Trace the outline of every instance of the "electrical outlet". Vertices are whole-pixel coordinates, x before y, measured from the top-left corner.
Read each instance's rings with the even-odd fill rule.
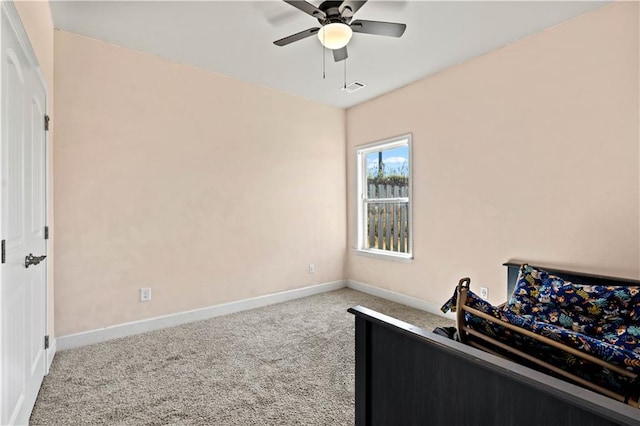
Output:
[[[313,274],[315,271],[315,265],[313,264],[309,264],[308,270],[309,274]]]
[[[151,300],[151,288],[141,288],[140,291],[140,302],[147,302]]]
[[[488,299],[488,288],[484,287],[481,287],[480,290],[480,297],[485,300]]]

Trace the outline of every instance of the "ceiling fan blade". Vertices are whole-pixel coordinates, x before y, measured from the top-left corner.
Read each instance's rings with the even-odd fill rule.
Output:
[[[305,1],[301,0],[283,0],[284,2],[289,4],[304,12],[317,19],[325,19],[326,15],[324,12],[313,5]]]
[[[338,62],[347,59],[348,55],[347,51],[347,47],[346,46],[340,49],[333,50],[333,54],[335,62]]]
[[[317,28],[311,28],[289,36],[278,40],[273,42],[276,46],[284,46],[294,42],[308,37],[318,33],[318,31],[321,29],[316,27]]]
[[[339,5],[339,10],[343,18],[349,18],[353,16],[368,0],[344,0],[340,6]]]
[[[401,37],[406,29],[406,24],[376,21],[360,20],[356,20],[351,23],[351,28],[353,32],[387,36],[394,37]]]

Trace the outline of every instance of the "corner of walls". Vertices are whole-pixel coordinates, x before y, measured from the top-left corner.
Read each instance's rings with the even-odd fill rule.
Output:
[[[343,111],[344,126],[343,130],[344,140],[344,177],[343,181],[344,185],[344,197],[345,201],[344,218],[345,229],[344,230],[344,253],[343,257],[344,261],[343,270],[343,279],[348,281],[350,272],[349,267],[350,264],[349,259],[351,248],[350,244],[349,233],[351,230],[349,223],[350,218],[347,206],[349,205],[349,175],[350,169],[348,165],[350,158],[348,139],[348,116],[349,108],[345,108]]]

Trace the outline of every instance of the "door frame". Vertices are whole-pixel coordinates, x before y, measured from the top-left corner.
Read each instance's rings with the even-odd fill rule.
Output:
[[[37,79],[44,90],[45,97],[43,106],[45,115],[48,115],[48,105],[50,93],[48,86],[34,50],[21,18],[12,0],[0,1],[0,13],[5,13],[11,26],[17,37],[20,44],[26,55],[30,65],[34,71]],[[43,171],[45,224],[49,227],[49,204],[51,195],[49,171],[49,161],[51,152],[49,132],[44,130],[43,151],[44,158]],[[47,261],[44,276],[44,322],[43,337],[48,334],[49,322],[49,291],[48,286],[51,261]],[[51,339],[54,343],[44,350],[45,360],[45,376],[49,371],[50,363],[55,353],[55,340]],[[0,203],[0,235],[3,239],[6,231],[1,227],[5,206]],[[45,240],[45,253],[48,257],[50,243],[52,239],[50,234],[49,239]],[[33,405],[28,403],[28,410],[30,415]],[[0,99],[2,96],[2,88],[0,84]],[[0,119],[0,133],[3,124]],[[2,285],[2,277],[0,273],[0,285]],[[0,103],[0,112],[2,109],[2,103]],[[2,36],[0,27],[0,39]],[[44,116],[42,125],[44,126]]]

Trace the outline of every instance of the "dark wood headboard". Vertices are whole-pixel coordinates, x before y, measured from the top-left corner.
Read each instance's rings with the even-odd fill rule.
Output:
[[[545,267],[546,266],[536,265],[528,262],[510,261],[503,264],[507,269],[508,274],[507,302],[511,295],[516,285],[519,271],[521,265],[527,263],[532,266],[550,273],[559,277],[577,284],[628,286],[640,286],[640,280],[630,279],[591,274]]]
[[[355,426],[387,426],[391,425],[414,426],[430,425],[439,426],[451,425],[470,426],[480,425],[557,426],[575,425],[588,426],[640,426],[640,409],[631,406],[505,359],[438,335],[360,306],[347,310],[355,316]]]

